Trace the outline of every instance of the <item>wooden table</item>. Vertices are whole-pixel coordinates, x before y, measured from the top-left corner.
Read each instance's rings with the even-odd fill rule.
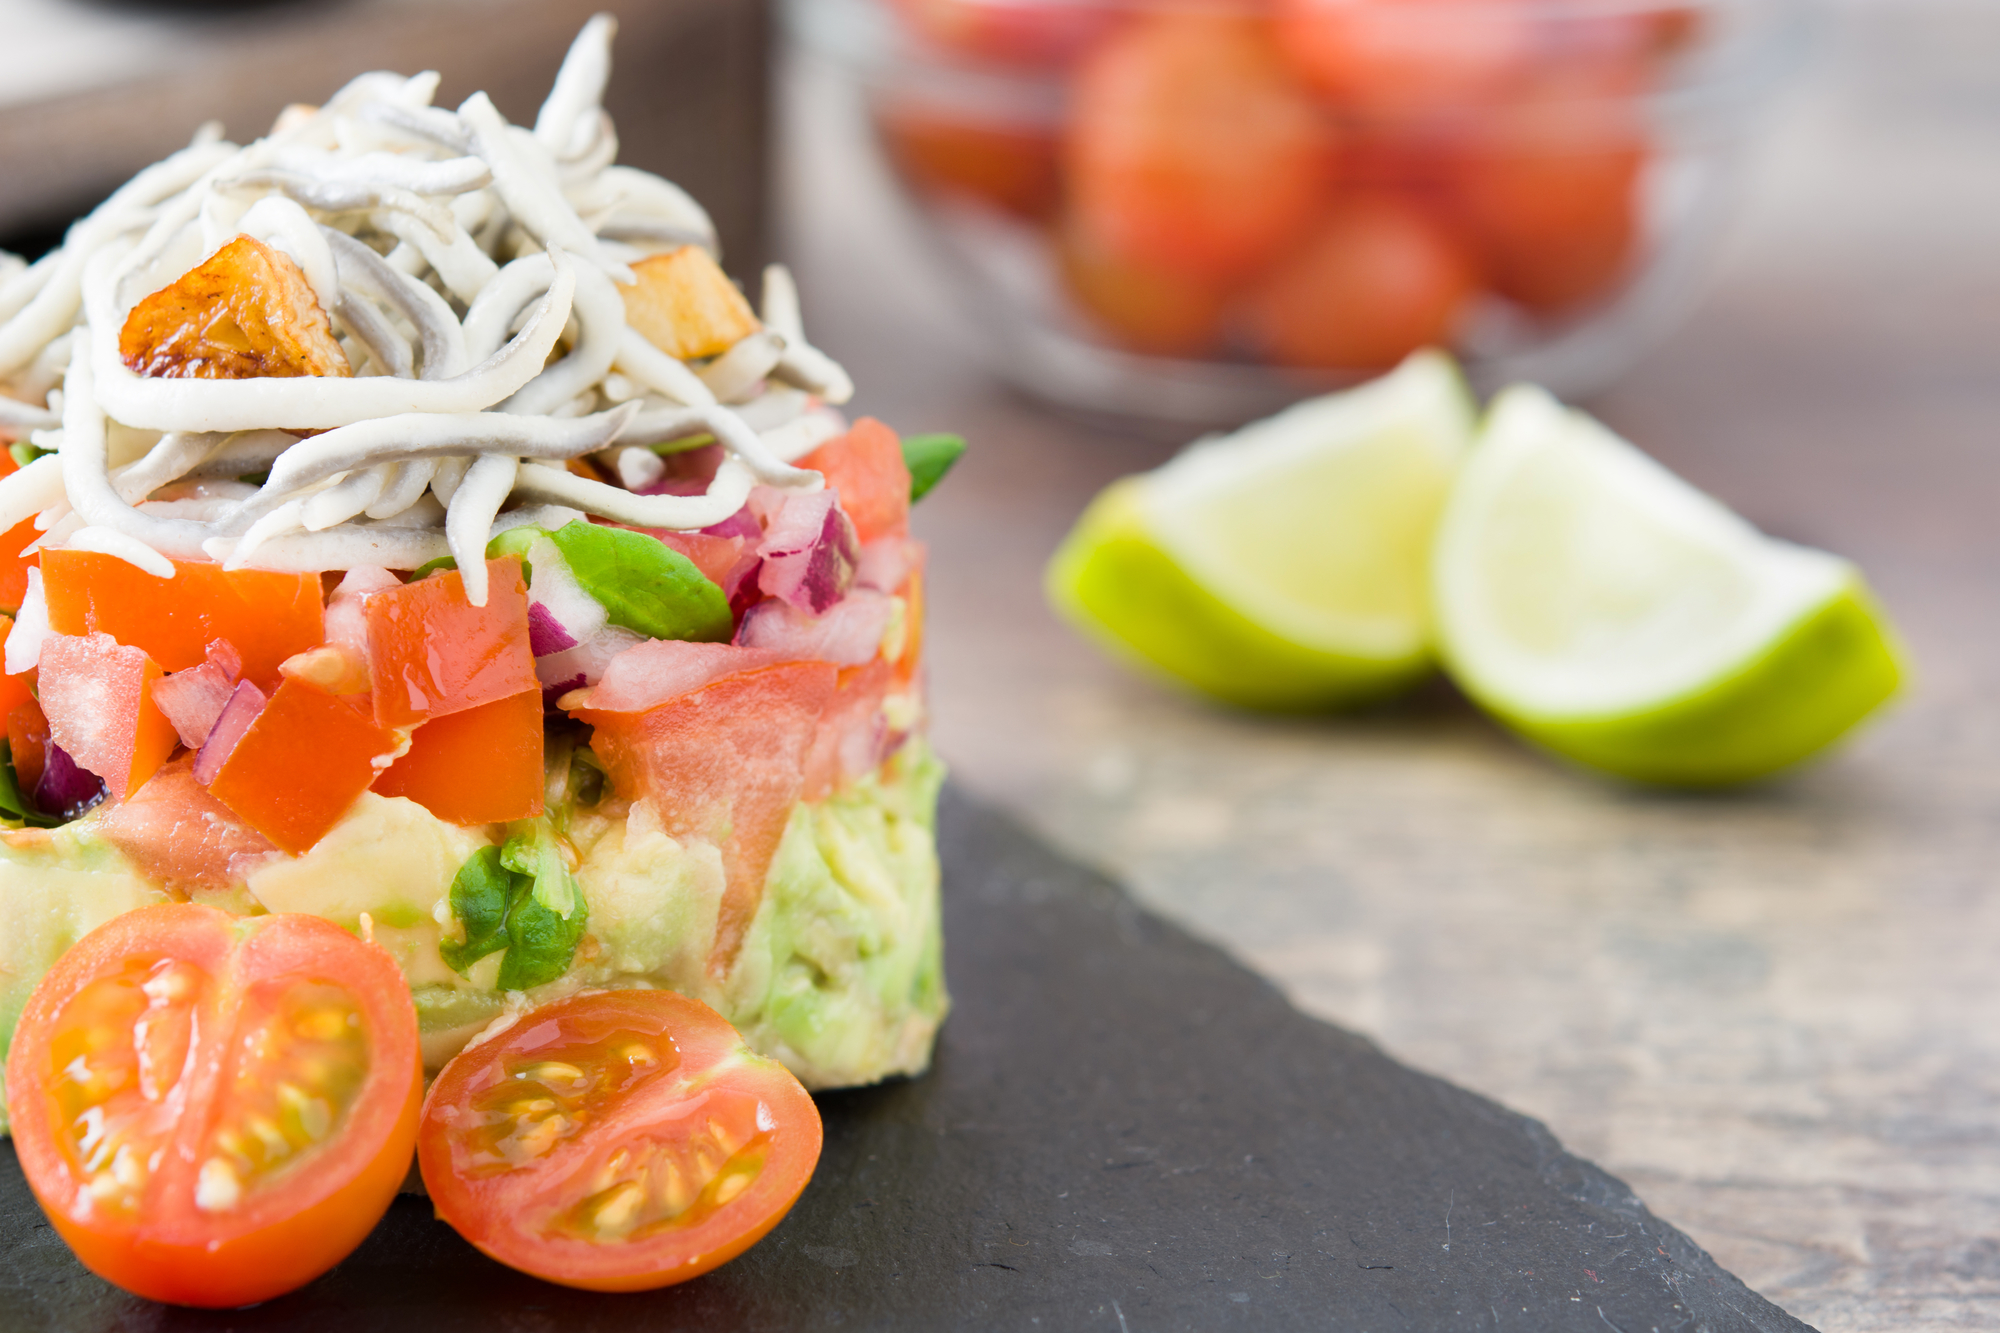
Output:
[[[812,326],[865,386],[858,406],[910,429],[960,429],[975,451],[917,522],[935,552],[933,677],[937,734],[959,780],[1262,969],[1306,1009],[1373,1034],[1394,1054],[1543,1118],[1568,1145],[1618,1174],[1755,1288],[1824,1329],[1964,1329],[2000,1324],[2000,898],[2000,513],[2000,13],[1990,5],[1895,2],[1841,8],[1817,64],[1773,129],[1740,232],[1711,294],[1685,329],[1592,407],[1665,462],[1775,533],[1837,550],[1860,561],[1914,646],[1921,677],[1906,701],[1829,760],[1792,779],[1727,797],[1627,791],[1566,770],[1524,749],[1442,687],[1368,717],[1279,722],[1216,712],[1132,678],[1056,624],[1039,596],[1040,564],[1092,490],[1164,451],[1046,415],[985,379],[908,231],[867,189],[850,119],[816,66],[792,70],[787,208]]]

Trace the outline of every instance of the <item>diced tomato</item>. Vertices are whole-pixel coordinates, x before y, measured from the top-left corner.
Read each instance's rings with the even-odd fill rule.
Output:
[[[1058,136],[1050,129],[1031,124],[984,120],[917,103],[899,103],[878,111],[876,123],[890,156],[905,180],[923,190],[970,198],[1031,221],[1045,220],[1055,213],[1061,195]]]
[[[1057,256],[1065,285],[1078,304],[1122,344],[1137,351],[1166,356],[1199,357],[1211,352],[1220,338],[1225,302],[1233,283],[1134,262],[1115,253],[1072,223],[1061,228],[1056,240]]]
[[[797,466],[820,471],[852,522],[861,543],[907,533],[911,481],[897,433],[877,419],[863,417],[845,434],[821,445],[798,461]]]
[[[213,563],[176,561],[173,579],[160,579],[115,556],[95,551],[43,551],[41,569],[51,628],[60,635],[108,634],[120,643],[144,650],[167,671],[182,671],[205,661],[209,643],[224,638],[240,653],[242,675],[267,689],[277,681],[279,663],[324,641],[321,582],[317,574],[288,574],[251,570],[228,571]]]
[[[915,563],[901,592],[906,604],[904,647],[896,662],[897,683],[906,685],[916,676],[921,666],[925,617],[925,573],[926,549],[918,543],[915,553]]]
[[[82,768],[102,779],[113,795],[122,800],[138,789],[173,752],[179,741],[173,727],[151,697],[153,685],[165,673],[142,648],[118,644],[110,635],[100,632],[82,636],[53,635],[42,644],[39,668],[40,703],[50,723],[52,740]]]
[[[0,717],[9,714],[23,703],[33,698],[33,688],[36,677],[33,669],[18,675],[0,675]],[[12,629],[14,622],[11,616],[0,612],[0,644],[4,644],[5,638]]]
[[[489,560],[489,592],[486,606],[474,608],[465,597],[461,575],[455,569],[369,596],[364,604],[370,657],[369,668],[376,721],[383,727],[405,727],[539,688],[528,630],[528,599],[518,556]]]
[[[866,775],[881,764],[888,732],[882,711],[884,699],[894,681],[895,673],[891,663],[879,660],[840,671],[835,695],[822,715],[807,760],[802,799],[818,799],[847,781]]]
[[[424,1087],[415,1012],[400,969],[387,952],[318,917],[290,913],[237,918],[211,906],[169,902],[117,915],[71,947],[37,985],[22,1012],[5,1068],[12,1128],[23,1174],[56,1230],[92,1272],[141,1296],[184,1305],[235,1307],[274,1298],[329,1269],[358,1244],[386,1211],[410,1166]]]
[[[147,784],[126,801],[106,807],[97,826],[99,833],[128,857],[143,874],[180,895],[226,889],[242,882],[259,861],[277,851],[271,842],[240,819],[193,777],[194,755],[184,754],[162,767]]]
[[[411,734],[410,749],[381,774],[372,787],[380,795],[405,797],[421,804],[440,819],[462,825],[506,822],[541,815],[544,802],[544,738],[542,694],[538,689],[426,721]]]
[[[23,549],[41,535],[34,526],[35,519],[31,516],[0,534],[0,609],[12,613],[18,611],[27,594],[27,570],[36,566],[39,552],[22,556]],[[18,466],[9,450],[0,446],[0,479],[18,470]]]
[[[18,787],[25,797],[33,793],[39,783],[45,768],[50,737],[48,721],[37,700],[31,698],[8,713],[7,729],[10,758],[16,773]]]
[[[670,836],[705,838],[721,846],[727,882],[710,969],[720,975],[731,962],[761,898],[765,877],[793,807],[804,788],[804,765],[820,721],[838,686],[837,668],[825,663],[795,662],[739,672],[639,712],[614,712],[588,706],[573,714],[596,728],[593,743],[620,794],[649,799]]]
[[[1315,89],[1345,108],[1371,119],[1408,119],[1467,107],[1499,92],[1536,57],[1536,18],[1521,0],[1278,0],[1278,35],[1288,61]]]
[[[1075,78],[1065,156],[1076,222],[1109,254],[1125,262],[1215,281],[1239,277],[1273,257],[1306,229],[1325,191],[1335,152],[1320,115],[1280,62],[1261,22],[1247,17],[1194,11],[1154,14],[1119,32],[1085,62]]]
[[[296,856],[316,844],[378,776],[372,762],[395,751],[397,739],[344,701],[296,680],[285,679],[219,767],[209,785],[210,792],[240,818],[281,849]]]
[[[1388,196],[1361,196],[1337,208],[1300,252],[1267,275],[1251,298],[1249,314],[1254,335],[1271,359],[1288,365],[1368,370],[1387,368],[1421,346],[1450,344],[1464,309],[1476,293],[1478,272],[1453,232],[1420,209]]]
[[[698,1001],[664,990],[586,991],[534,1010],[503,1032],[457,1055],[440,1074],[424,1106],[418,1156],[427,1191],[440,1216],[474,1245],[501,1262],[553,1282],[594,1290],[637,1291],[685,1281],[728,1261],[761,1238],[783,1217],[811,1177],[824,1135],[814,1101],[784,1066],[749,1051],[729,1023]]]

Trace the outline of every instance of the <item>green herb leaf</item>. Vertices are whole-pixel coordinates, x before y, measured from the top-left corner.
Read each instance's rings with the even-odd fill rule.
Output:
[[[654,443],[648,448],[657,455],[666,456],[688,451],[715,443],[715,435],[708,433],[702,433]]]
[[[939,482],[965,452],[968,445],[963,437],[950,434],[926,434],[906,437],[901,441],[904,461],[911,475],[911,503],[921,500]]]
[[[497,559],[509,555],[517,555],[521,560],[524,584],[532,586],[532,567],[527,557],[527,552],[534,543],[548,534],[539,527],[525,525],[502,532],[489,541],[485,553],[487,559]]]
[[[49,828],[60,826],[65,821],[59,816],[44,814],[23,796],[12,760],[10,747],[0,742],[0,817],[34,827]]]
[[[446,570],[456,571],[458,567],[456,558],[448,556],[443,556],[424,563],[412,572],[410,582],[420,581],[434,573]]]
[[[689,559],[647,534],[577,520],[549,535],[582,588],[606,608],[610,622],[653,638],[726,643],[734,629],[726,597],[717,585],[705,577]]]
[[[25,467],[37,459],[54,451],[40,448],[26,441],[17,441],[8,445],[8,452],[18,467]]]
[[[464,863],[455,876],[450,889],[451,910],[465,928],[465,942],[444,941],[439,951],[446,964],[462,974],[475,961],[508,946],[507,911],[514,893],[513,878],[502,863],[500,847],[490,846],[482,848]]]
[[[507,921],[508,945],[496,983],[501,990],[525,990],[558,979],[568,968],[587,921],[587,905],[564,861],[552,828],[546,819],[520,823],[500,853],[501,863],[513,873],[517,894],[524,883],[529,891],[519,894],[509,911]]]

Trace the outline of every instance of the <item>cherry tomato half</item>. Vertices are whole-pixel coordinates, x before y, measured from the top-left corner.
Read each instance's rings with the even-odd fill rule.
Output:
[[[1277,0],[1279,40],[1288,62],[1320,93],[1368,120],[1406,120],[1474,105],[1498,91],[1534,60],[1538,40],[1532,7],[1517,0]]]
[[[388,954],[320,918],[295,914],[236,918],[212,907],[179,902],[140,909],[114,918],[71,947],[37,986],[23,1012],[6,1067],[16,1145],[27,1181],[57,1230],[91,1271],[141,1296],[184,1305],[228,1307],[263,1301],[300,1286],[343,1259],[380,1219],[408,1171],[423,1091],[416,1018],[402,974]]]
[[[1476,292],[1478,273],[1455,235],[1421,208],[1387,194],[1356,196],[1335,208],[1301,250],[1266,275],[1250,299],[1248,317],[1253,336],[1274,361],[1294,366],[1373,369],[1386,368],[1425,345],[1449,345],[1463,309]]]
[[[750,1052],[732,1027],[707,1006],[670,991],[627,990],[578,994],[536,1010],[496,1036],[461,1053],[438,1075],[425,1106],[417,1153],[425,1184],[438,1213],[475,1246],[507,1265],[563,1285],[606,1291],[644,1290],[686,1281],[738,1255],[776,1225],[806,1186],[820,1153],[823,1127],[810,1096],[784,1066]]]
[[[1193,11],[1156,14],[1121,31],[1087,60],[1075,78],[1065,156],[1075,221],[1107,255],[1123,263],[1179,273],[1194,280],[1226,280],[1257,268],[1307,227],[1323,193],[1337,150],[1317,111],[1283,68],[1262,25],[1246,18]]]
[[[970,197],[1032,221],[1052,216],[1060,195],[1057,135],[1050,129],[1036,125],[985,121],[915,103],[889,106],[878,113],[877,124],[889,153],[904,177],[921,189]]]
[[[1063,282],[1078,304],[1123,345],[1142,352],[1173,356],[1202,356],[1211,351],[1220,336],[1222,315],[1230,285],[1120,260],[1074,225],[1062,228],[1055,239]]]

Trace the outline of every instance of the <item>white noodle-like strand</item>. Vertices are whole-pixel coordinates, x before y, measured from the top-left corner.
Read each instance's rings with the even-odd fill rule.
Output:
[[[0,480],[0,531],[9,530],[20,523],[64,502],[63,470],[61,458],[54,453],[37,459]]]
[[[380,495],[362,511],[371,519],[388,519],[408,511],[426,492],[437,469],[438,460],[431,458],[406,459],[393,465],[393,473],[386,481]]]
[[[513,489],[520,464],[515,456],[487,455],[476,460],[455,492],[447,513],[446,538],[462,574],[467,600],[474,606],[485,606],[489,589],[484,557],[487,535],[498,512]]]
[[[118,530],[100,526],[86,525],[69,534],[61,549],[98,552],[119,558],[158,578],[171,579],[175,574],[173,563],[144,543]]]
[[[541,464],[527,463],[520,467],[514,490],[516,496],[575,507],[585,512],[636,527],[689,531],[718,524],[742,508],[755,481],[747,468],[733,458],[722,463],[707,493],[701,496],[641,495]]]

